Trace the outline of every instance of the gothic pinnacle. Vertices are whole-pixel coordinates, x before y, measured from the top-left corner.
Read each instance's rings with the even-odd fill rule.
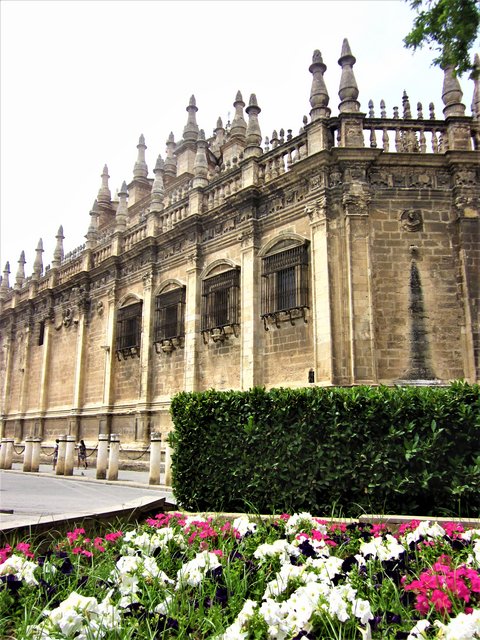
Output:
[[[127,201],[128,194],[127,185],[125,181],[124,181],[119,192],[118,191],[119,202],[116,213],[116,224],[115,231],[121,231],[125,230],[128,212]]]
[[[25,264],[26,262],[25,257],[25,253],[22,249],[18,263],[18,268],[16,273],[15,284],[15,289],[20,289],[23,285],[25,281]]]
[[[188,116],[187,123],[184,129],[183,133],[183,137],[185,141],[196,141],[198,137],[199,129],[196,120],[196,113],[198,110],[196,103],[195,97],[193,94],[189,100],[189,104],[186,109]]]
[[[312,59],[312,63],[309,68],[309,71],[313,74],[310,98],[310,104],[312,108],[310,112],[311,120],[314,121],[320,118],[328,118],[332,112],[328,107],[329,97],[323,76],[327,68],[323,61],[321,53],[319,50],[315,50]]]
[[[103,170],[102,175],[101,173],[102,183],[100,189],[99,189],[97,198],[99,203],[106,204],[110,205],[111,201],[111,193],[108,184],[108,180],[110,176],[108,174],[108,168],[105,163]]]
[[[0,292],[5,295],[8,291],[10,287],[9,283],[10,265],[8,261],[7,261],[4,268],[3,275],[0,286]]]
[[[151,205],[150,210],[155,211],[163,209],[164,203],[164,185],[163,176],[165,169],[165,164],[161,155],[159,155],[157,159],[154,171],[155,178],[152,186],[151,199]]]
[[[243,111],[245,104],[243,100],[241,92],[237,91],[236,97],[233,105],[235,108],[235,113],[230,129],[230,137],[234,136],[238,138],[245,139],[246,134],[247,126],[246,122],[244,118]]]
[[[260,156],[263,152],[261,146],[262,139],[261,132],[258,120],[258,115],[261,111],[260,107],[258,106],[257,99],[255,94],[251,94],[248,107],[247,107],[246,112],[249,117],[246,134],[246,142],[245,157]]]
[[[36,250],[36,256],[34,261],[33,268],[32,279],[36,279],[40,278],[43,272],[43,267],[42,254],[44,250],[43,247],[43,241],[40,237]]]
[[[170,132],[166,145],[165,175],[166,174],[176,178],[176,157],[174,154],[175,148],[176,150],[176,145],[173,132]]]
[[[207,186],[208,182],[207,178],[208,172],[208,165],[206,151],[207,144],[205,140],[205,134],[203,129],[200,129],[197,143],[197,147],[193,171],[194,171],[193,187],[202,187]]]
[[[63,242],[64,238],[63,231],[63,226],[60,226],[57,232],[56,239],[56,246],[54,251],[52,263],[52,267],[59,267],[64,255]]]
[[[463,93],[458,79],[454,74],[454,67],[449,65],[444,68],[444,79],[442,93],[442,100],[445,106],[443,111],[445,118],[452,116],[465,116],[465,107],[462,103]]]
[[[142,179],[148,177],[148,169],[147,165],[145,161],[145,151],[147,148],[145,144],[145,139],[142,133],[139,138],[139,142],[137,146],[138,153],[137,160],[134,166],[133,173],[133,179]]]
[[[98,236],[98,229],[99,211],[98,202],[96,199],[93,204],[89,215],[91,217],[89,226],[85,237],[87,241],[86,246],[87,249],[92,248],[96,243]]]
[[[342,67],[340,85],[338,94],[341,101],[339,108],[339,112],[359,112],[360,105],[357,99],[359,93],[357,83],[353,71],[353,66],[357,60],[352,54],[348,41],[345,37],[343,41],[341,55],[337,63]]]

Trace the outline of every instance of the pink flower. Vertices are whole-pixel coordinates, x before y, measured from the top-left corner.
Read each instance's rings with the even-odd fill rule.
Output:
[[[452,607],[452,603],[448,595],[439,589],[434,589],[431,595],[431,601],[434,605],[436,610],[440,613],[446,613],[451,611]]]
[[[124,536],[122,531],[116,531],[118,532],[107,533],[105,536],[105,540],[109,542],[117,542],[115,541]]]
[[[28,543],[26,543],[21,542],[16,545],[16,550],[22,553],[28,558],[34,558],[34,554],[30,552],[30,546],[32,546]]]
[[[11,546],[7,544],[5,547],[0,549],[0,564],[4,562],[7,558],[12,550]]]

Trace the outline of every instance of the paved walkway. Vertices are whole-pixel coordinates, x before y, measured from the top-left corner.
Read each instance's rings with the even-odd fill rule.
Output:
[[[41,465],[39,473],[25,473],[21,471],[21,466],[13,464],[13,469],[0,471],[0,531],[6,532],[25,527],[58,523],[63,520],[85,517],[101,517],[107,514],[120,515],[130,509],[147,510],[161,504],[162,498],[174,506],[175,500],[170,488],[148,484],[149,472],[119,470],[119,481],[95,480],[96,469],[79,470],[74,468],[74,475],[69,477],[55,475],[50,466]]]

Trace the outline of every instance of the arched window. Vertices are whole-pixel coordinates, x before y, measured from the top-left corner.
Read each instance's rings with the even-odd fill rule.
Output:
[[[119,308],[117,316],[116,351],[118,359],[137,356],[140,357],[141,332],[142,314],[142,302],[140,301]]]
[[[307,241],[300,242],[284,239],[276,243],[262,258],[262,316],[267,330],[267,320],[274,320],[277,326],[280,320],[288,320],[292,321],[297,317],[301,317],[305,320],[305,310],[309,308],[308,293],[308,246]]]
[[[158,353],[158,346],[164,351],[170,351],[174,348],[181,345],[181,340],[185,334],[185,313],[186,287],[177,287],[156,295],[155,302],[154,345]]]
[[[239,297],[240,271],[239,266],[225,271],[221,272],[204,279],[202,282],[202,318],[201,329],[204,339],[209,332],[213,339],[217,336],[226,338],[225,328],[229,326],[234,334],[239,322]]]

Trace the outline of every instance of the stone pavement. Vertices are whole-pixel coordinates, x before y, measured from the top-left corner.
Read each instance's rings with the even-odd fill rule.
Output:
[[[74,475],[69,477],[55,475],[50,466],[41,465],[39,473],[23,473],[19,464],[14,464],[13,469],[0,471],[0,532],[5,533],[28,527],[45,529],[66,520],[71,521],[85,517],[116,517],[136,509],[139,513],[158,508],[161,512],[164,499],[172,508],[175,504],[174,497],[169,487],[148,484],[149,472],[120,470],[118,481],[96,480],[96,472],[95,468],[84,470],[74,469]]]

